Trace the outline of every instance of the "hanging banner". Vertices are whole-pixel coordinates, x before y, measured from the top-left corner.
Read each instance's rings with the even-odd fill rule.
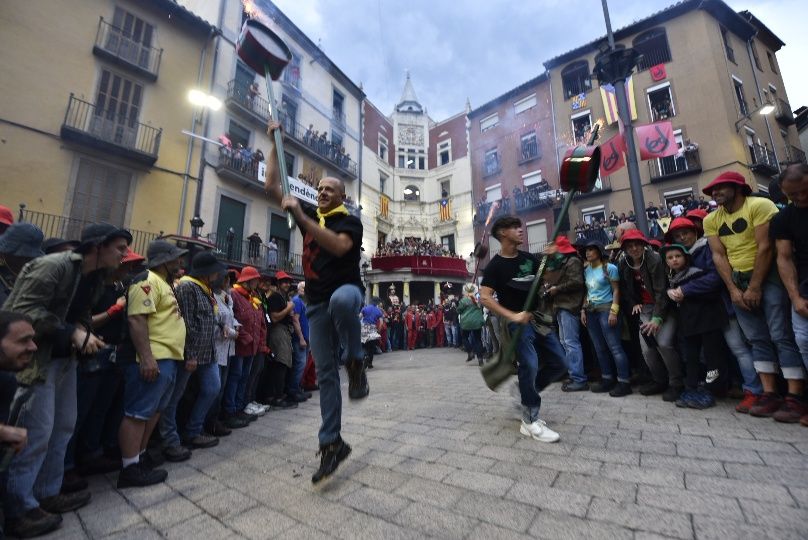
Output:
[[[610,125],[618,120],[618,112],[615,88],[612,84],[605,84],[600,86],[600,90],[606,117],[606,124]],[[632,120],[637,120],[637,108],[634,93],[633,76],[629,76],[625,81],[626,93]]]
[[[639,143],[640,155],[641,160],[647,160],[676,155],[678,151],[678,146],[676,143],[671,122],[658,122],[653,124],[636,126],[635,129]]]
[[[600,146],[601,153],[600,172],[600,177],[605,177],[615,173],[625,165],[624,153],[625,151],[625,141],[622,134],[618,133]]]
[[[290,190],[290,194],[296,197],[302,201],[317,206],[317,193],[316,188],[311,186],[299,179],[288,176]],[[257,178],[263,185],[266,174],[266,161],[258,162],[258,173]]]
[[[666,73],[666,69],[664,64],[658,64],[652,67],[648,70],[653,81],[657,82],[663,80],[667,77]]]

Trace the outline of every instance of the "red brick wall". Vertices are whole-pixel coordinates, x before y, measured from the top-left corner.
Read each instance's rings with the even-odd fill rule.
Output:
[[[364,134],[363,132],[364,145],[378,155],[379,139],[379,134],[382,134],[388,141],[388,152],[387,161],[391,167],[395,165],[395,157],[394,132],[393,127],[389,120],[369,101],[365,100],[363,103],[364,115]]]
[[[451,139],[451,154],[452,160],[457,160],[467,155],[466,129],[466,117],[464,113],[455,117],[435,125],[429,132],[428,164],[428,168],[431,169],[438,167],[438,162],[437,147],[438,143]],[[447,131],[449,135],[440,135]]]

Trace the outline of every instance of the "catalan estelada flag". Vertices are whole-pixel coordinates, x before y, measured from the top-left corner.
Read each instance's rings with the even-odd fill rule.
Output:
[[[445,198],[440,201],[439,205],[440,221],[447,221],[451,220],[451,202]]]
[[[389,216],[389,198],[385,195],[380,195],[380,206],[379,204],[380,211],[380,215],[386,218]]]
[[[605,84],[600,86],[600,90],[604,108],[606,123],[610,125],[618,120],[618,111],[615,90],[613,84]],[[637,108],[634,94],[633,79],[631,75],[626,81],[626,93],[632,120],[637,120]]]

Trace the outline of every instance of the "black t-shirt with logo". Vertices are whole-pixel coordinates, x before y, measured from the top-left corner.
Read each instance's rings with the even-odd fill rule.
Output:
[[[770,224],[770,235],[775,240],[790,240],[794,249],[793,256],[798,275],[798,281],[800,285],[800,292],[802,296],[808,298],[808,208],[798,208],[792,204],[781,210],[778,214],[774,216]]]
[[[483,274],[482,285],[493,289],[497,294],[497,299],[500,305],[514,312],[519,312],[523,310],[525,300],[532,280],[526,280],[518,281],[518,278],[523,278],[535,275],[539,265],[539,259],[531,254],[520,250],[515,257],[509,259],[498,254],[493,257],[486,267]]]
[[[360,254],[363,232],[361,221],[355,216],[342,214],[328,217],[325,221],[326,228],[338,233],[347,233],[353,241],[353,246],[344,256],[339,257],[321,248],[310,233],[302,227],[300,231],[304,233],[303,256],[303,268],[306,284],[306,294],[309,304],[316,304],[328,301],[336,289],[342,285],[349,284],[357,285],[364,294],[360,271]],[[304,212],[318,224],[319,220],[314,209],[305,208]]]

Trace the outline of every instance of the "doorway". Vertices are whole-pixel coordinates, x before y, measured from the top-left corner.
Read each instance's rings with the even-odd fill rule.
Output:
[[[225,254],[228,260],[241,261],[242,257],[242,241],[244,237],[244,225],[246,213],[246,204],[226,196],[221,195],[217,225],[216,242],[217,250]]]

